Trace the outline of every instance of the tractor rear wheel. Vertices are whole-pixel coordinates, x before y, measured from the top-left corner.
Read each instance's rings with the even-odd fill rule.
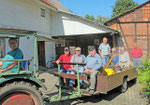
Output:
[[[36,86],[32,84],[25,82],[14,82],[12,83],[6,84],[5,86],[0,89],[0,105],[43,105],[43,100],[41,95]]]

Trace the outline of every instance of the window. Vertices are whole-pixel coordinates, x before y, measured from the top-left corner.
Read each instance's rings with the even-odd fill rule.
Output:
[[[41,8],[41,16],[44,17],[45,17],[45,9]]]

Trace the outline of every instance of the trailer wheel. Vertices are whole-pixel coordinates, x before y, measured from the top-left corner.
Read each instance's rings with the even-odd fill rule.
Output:
[[[128,88],[127,82],[127,78],[124,78],[123,80],[123,84],[119,87],[119,91],[122,93],[126,92]]]
[[[43,100],[41,95],[36,86],[32,84],[24,82],[12,82],[14,83],[7,84],[0,89],[0,105],[43,105]]]

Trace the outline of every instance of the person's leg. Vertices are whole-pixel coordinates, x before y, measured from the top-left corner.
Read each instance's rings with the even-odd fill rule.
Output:
[[[72,79],[67,79],[69,85],[73,85],[74,84],[74,80]],[[73,69],[67,69],[67,72],[65,73],[69,74],[73,74],[75,73],[71,70]]]
[[[106,55],[105,58],[105,66],[106,66],[109,60],[109,55]]]
[[[94,71],[90,76],[90,80],[91,84],[90,85],[90,89],[91,89],[95,90],[96,80],[96,76],[98,72],[99,71]]]
[[[61,83],[63,87],[65,85],[64,80],[63,76],[62,78],[61,76]],[[63,67],[60,71],[60,73],[66,73],[66,71]]]
[[[105,56],[102,60],[102,64],[104,68],[105,66]]]
[[[137,67],[135,58],[132,58],[133,62],[133,66],[136,67]]]
[[[142,65],[142,60],[143,59],[139,58],[137,60],[137,66],[140,68],[144,67]]]
[[[79,75],[83,75],[84,73],[83,72],[79,72]],[[84,83],[83,82],[83,80],[79,80],[80,84]]]

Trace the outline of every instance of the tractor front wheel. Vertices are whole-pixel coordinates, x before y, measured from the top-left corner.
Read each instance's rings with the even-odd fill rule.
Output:
[[[15,83],[10,83],[5,85],[5,86],[0,89],[0,105],[43,105],[43,100],[41,95],[36,86],[29,83],[23,82],[13,82]]]

